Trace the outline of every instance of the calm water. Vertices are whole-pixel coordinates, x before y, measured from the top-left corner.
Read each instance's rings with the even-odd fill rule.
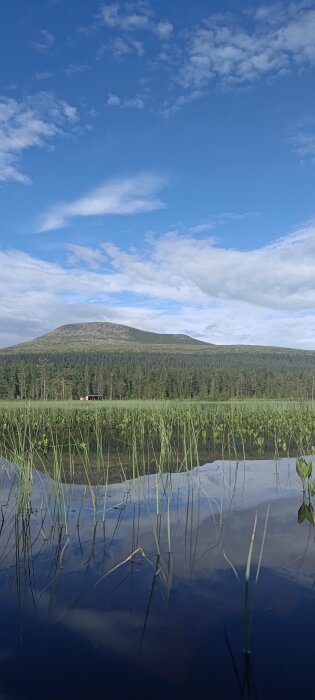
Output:
[[[1,463],[0,525],[0,699],[39,700],[71,698],[162,698],[278,698],[314,698],[315,604],[315,535],[311,507],[303,512],[309,517],[299,524],[297,515],[302,504],[302,488],[295,471],[295,460],[240,462],[215,462],[181,474],[148,476],[99,489],[65,485],[59,490],[51,479],[37,473],[29,496],[21,487],[14,467]],[[257,511],[257,524],[254,539],[247,603],[245,597],[245,569]],[[257,565],[262,558],[257,582]]]

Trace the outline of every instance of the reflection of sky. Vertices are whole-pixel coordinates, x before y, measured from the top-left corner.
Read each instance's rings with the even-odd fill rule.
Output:
[[[29,518],[14,518],[16,502],[19,497],[18,479],[14,467],[1,465],[1,502],[4,518],[0,540],[0,608],[12,609],[8,624],[18,625],[17,599],[25,626],[36,608],[37,618],[71,634],[107,654],[130,660],[139,646],[144,625],[146,644],[143,653],[153,674],[154,648],[161,664],[165,666],[165,683],[172,674],[166,659],[171,652],[170,644],[181,644],[182,653],[188,664],[192,651],[212,629],[218,627],[222,654],[222,624],[235,625],[241,636],[242,602],[245,568],[256,510],[258,517],[253,553],[250,586],[250,602],[255,596],[255,615],[263,617],[260,626],[264,627],[264,615],[277,619],[294,618],[298,606],[309,605],[315,574],[314,529],[306,522],[298,525],[297,512],[302,500],[302,488],[295,471],[295,460],[283,459],[275,463],[267,460],[247,463],[218,462],[200,467],[190,472],[168,475],[148,475],[137,480],[109,486],[105,502],[103,489],[94,490],[97,525],[93,525],[94,509],[89,488],[65,485],[57,503],[54,480],[35,473],[31,502],[32,512]],[[268,505],[270,510],[259,582],[254,584]],[[156,555],[155,536],[160,528],[161,556],[155,577]],[[143,548],[146,558],[139,552],[133,564],[124,560],[139,547]],[[168,557],[168,510],[172,555]],[[16,555],[21,561],[16,568]],[[5,643],[4,654],[10,653]],[[105,525],[101,521],[105,510]]]
[[[298,525],[297,516],[302,494],[301,484],[296,474],[294,459],[281,459],[277,463],[267,460],[245,463],[217,462],[197,468],[189,472],[146,476],[119,484],[109,485],[105,495],[104,487],[93,487],[93,500],[89,487],[64,485],[57,500],[54,481],[45,475],[35,473],[31,498],[32,512],[29,522],[33,556],[44,549],[43,542],[49,542],[52,552],[58,541],[59,526],[63,525],[59,550],[65,546],[62,556],[62,571],[70,566],[70,571],[79,569],[88,549],[93,546],[93,563],[101,550],[106,552],[107,568],[120,562],[140,545],[153,557],[156,550],[154,532],[159,521],[161,549],[165,556],[168,547],[167,534],[168,510],[169,514],[172,550],[177,572],[184,576],[188,565],[201,575],[205,561],[208,576],[209,566],[205,552],[211,552],[211,572],[230,565],[222,555],[222,547],[236,568],[245,566],[256,509],[258,512],[258,522],[252,561],[258,560],[267,507],[271,505],[263,557],[263,565],[285,570],[292,574],[294,567],[290,562],[302,556],[309,537],[309,524]],[[10,534],[11,546],[16,532],[12,528],[12,518],[19,495],[18,476],[13,467],[1,465],[1,501],[4,520],[1,549],[2,557],[6,531]],[[307,575],[313,532],[310,532],[307,555],[303,560],[303,573]],[[12,549],[11,556],[7,555],[4,564],[15,561],[16,552]],[[94,517],[98,522],[94,533]],[[105,517],[105,534],[102,521]]]
[[[270,509],[263,555],[263,565],[282,571],[283,575],[292,576],[296,574],[301,580],[313,571],[312,554],[313,532],[307,522],[300,526],[297,522],[297,512],[302,500],[302,488],[295,470],[295,460],[283,459],[276,462],[264,460],[244,464],[217,462],[183,474],[172,474],[171,479],[172,500],[171,529],[173,555],[177,573],[187,577],[187,565],[193,565],[197,576],[215,575],[215,571],[230,566],[222,556],[222,547],[236,568],[245,566],[255,514],[258,509],[258,521],[253,552],[253,564],[258,561],[268,504]],[[154,513],[157,477],[146,477],[145,494]],[[162,542],[166,549],[166,508],[165,497],[162,508],[164,525]],[[140,483],[136,482],[134,486],[130,485],[133,497],[141,495]],[[161,477],[159,485],[160,494],[169,484],[168,477]],[[146,513],[141,509],[140,514],[141,522],[140,531],[145,533]],[[128,527],[131,512],[128,508],[124,516],[124,526]],[[111,493],[117,501],[121,493],[116,485]],[[223,533],[220,546],[214,547],[220,538],[220,527],[223,520]],[[203,553],[211,550],[211,564],[207,560],[208,556]]]

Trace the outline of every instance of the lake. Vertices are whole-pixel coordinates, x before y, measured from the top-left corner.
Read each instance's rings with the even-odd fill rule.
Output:
[[[239,462],[218,460],[181,473],[157,473],[100,486],[55,483],[46,473],[34,472],[25,479],[13,464],[1,461],[0,568],[0,700],[31,700],[135,697],[140,698],[287,698],[314,698],[313,684],[315,580],[315,532],[311,500],[303,492],[293,458]]]

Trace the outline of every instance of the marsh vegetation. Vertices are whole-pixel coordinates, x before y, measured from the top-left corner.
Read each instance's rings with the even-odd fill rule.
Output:
[[[30,463],[40,460],[45,466],[45,460],[49,455],[58,460],[66,454],[63,468],[67,462],[70,468],[74,460],[88,466],[91,457],[93,472],[104,476],[104,467],[112,457],[134,465],[136,472],[152,457],[158,467],[165,469],[176,463],[178,467],[192,467],[199,463],[199,455],[227,458],[242,459],[260,453],[274,456],[310,453],[315,452],[315,408],[313,402],[275,401],[201,402],[177,401],[111,401],[84,403],[72,402],[0,402],[0,452],[5,458]]]
[[[313,637],[310,610],[313,606],[314,568],[314,495],[315,413],[312,403],[273,402],[207,403],[148,402],[92,404],[7,402],[0,405],[1,500],[0,531],[0,606],[3,623],[0,634],[2,669],[1,692],[11,698],[83,698],[119,697],[128,691],[141,697],[208,697],[211,690],[215,697],[297,697],[303,666],[303,683],[310,681],[311,665],[305,656],[312,657]],[[48,674],[52,658],[55,664],[53,676]],[[17,666],[24,671],[18,677],[14,670]],[[305,645],[299,643],[301,628]],[[38,659],[35,675],[33,659]],[[294,656],[296,664],[287,664]]]

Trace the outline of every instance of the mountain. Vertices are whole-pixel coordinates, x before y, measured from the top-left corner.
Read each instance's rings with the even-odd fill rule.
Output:
[[[199,347],[208,348],[212,345],[183,334],[162,334],[140,330],[132,327],[106,322],[90,322],[64,325],[38,338],[6,348],[0,352],[17,354],[24,353],[49,353],[74,351],[76,352],[93,351],[97,352],[119,350],[125,351],[132,350],[150,351],[177,350],[191,350]]]
[[[77,399],[84,394],[99,394],[108,399],[200,399],[211,400],[237,398],[303,398],[315,400],[315,352],[303,350],[262,346],[221,346],[203,342],[182,334],[162,334],[143,331],[132,327],[104,322],[92,322],[64,325],[36,339],[0,350],[0,399]]]
[[[4,355],[51,354],[69,352],[98,352],[139,352],[158,353],[162,352],[173,353],[188,353],[235,354],[244,353],[290,355],[310,355],[311,351],[269,346],[243,345],[217,345],[201,341],[184,334],[164,334],[145,331],[124,325],[107,322],[89,322],[63,325],[52,331],[35,339],[0,350],[0,357]]]

